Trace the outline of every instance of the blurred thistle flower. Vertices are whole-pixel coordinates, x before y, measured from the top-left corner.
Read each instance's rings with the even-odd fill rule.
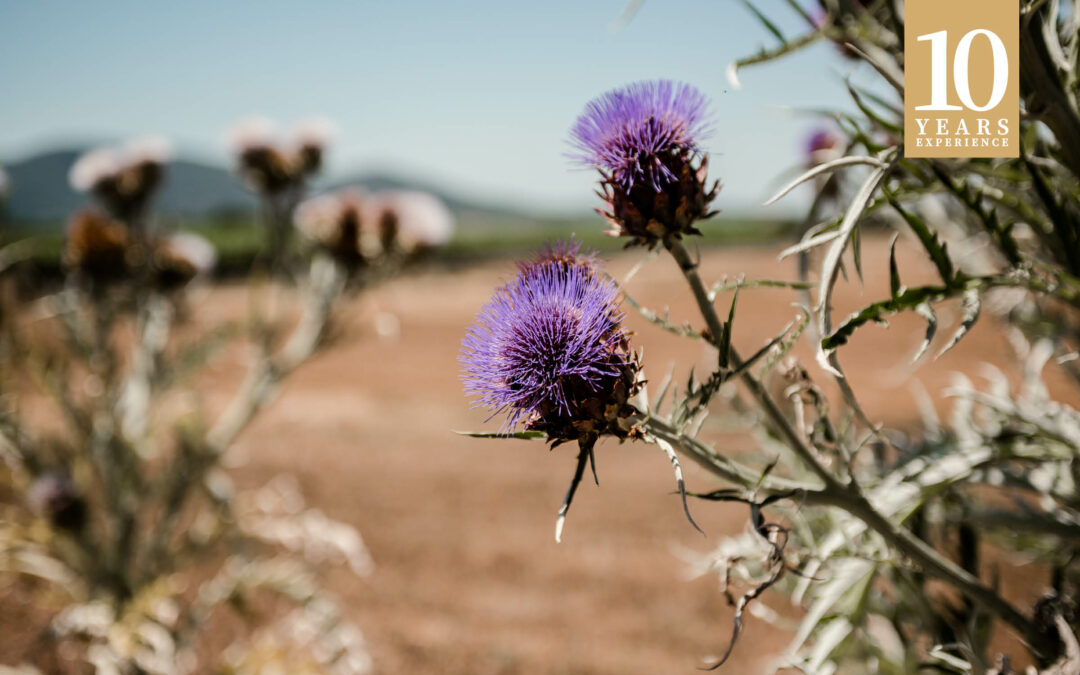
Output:
[[[571,143],[576,150],[570,155],[577,163],[597,169],[601,175],[602,195],[608,209],[599,211],[613,226],[612,235],[633,237],[631,244],[655,245],[662,237],[701,233],[693,226],[696,221],[712,216],[707,207],[719,190],[719,182],[707,189],[707,156],[701,154],[699,142],[708,135],[708,99],[693,86],[664,80],[639,82],[606,93],[589,103],[571,129]]]
[[[335,133],[332,123],[322,118],[314,118],[298,123],[287,138],[283,136],[274,122],[261,116],[241,120],[226,133],[226,143],[235,158],[238,172],[250,189],[260,194],[274,196],[302,185],[304,181],[322,168],[325,150]]]
[[[69,182],[74,189],[80,192],[91,192],[98,183],[102,182],[119,170],[121,163],[118,153],[115,148],[107,148],[103,147],[91,150],[78,157],[69,171]]]
[[[68,223],[62,262],[73,274],[95,286],[112,283],[128,277],[131,266],[131,256],[132,248],[128,228],[122,223],[95,208],[86,208],[75,213]]]
[[[374,213],[373,219],[379,226],[382,236],[389,237],[393,228],[395,245],[408,254],[440,247],[450,240],[455,229],[454,216],[442,201],[430,193],[407,190],[393,190],[376,193],[370,200],[371,209]]]
[[[81,155],[72,166],[69,173],[69,182],[76,191],[92,193],[115,216],[131,224],[137,224],[153,195],[160,185],[164,176],[164,168],[171,157],[171,145],[166,139],[159,137],[142,137],[131,141],[123,146],[98,148]]]
[[[320,117],[313,117],[301,121],[294,125],[292,132],[301,166],[303,171],[310,173],[318,172],[322,167],[323,155],[326,147],[338,136],[337,126],[329,119]]]
[[[805,150],[808,164],[812,166],[823,163],[842,156],[843,150],[841,146],[842,138],[835,132],[828,128],[820,128],[813,131],[806,139]]]
[[[268,118],[255,116],[241,119],[228,129],[225,135],[225,142],[230,152],[239,155],[253,148],[275,146],[278,142],[280,133],[276,123]]]
[[[637,389],[638,360],[629,350],[628,334],[621,325],[623,316],[618,307],[618,287],[588,264],[569,266],[553,261],[523,266],[514,280],[499,288],[478,315],[464,339],[460,357],[465,392],[475,397],[475,405],[507,416],[501,430],[509,433],[522,423],[527,430],[544,431],[554,443],[573,440],[589,445],[605,433],[624,439],[632,434],[634,409],[628,402]]]
[[[27,504],[33,512],[47,519],[56,528],[73,532],[81,530],[86,521],[87,510],[85,501],[68,475],[58,470],[44,474],[33,481],[26,494]]]
[[[304,237],[328,253],[349,269],[365,264],[368,253],[362,243],[362,227],[365,223],[365,195],[360,189],[348,188],[333,193],[321,195],[305,201],[298,206],[294,215],[294,224]]]
[[[158,289],[166,292],[180,289],[197,277],[207,274],[216,263],[217,254],[212,244],[201,236],[191,233],[177,233],[169,236],[155,246],[153,254],[154,281]]]

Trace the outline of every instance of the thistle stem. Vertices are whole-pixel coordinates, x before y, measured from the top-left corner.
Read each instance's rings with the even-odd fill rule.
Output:
[[[982,584],[977,577],[948,560],[909,531],[880,513],[854,484],[841,481],[822,464],[815,451],[792,426],[769,393],[748,368],[741,372],[741,380],[764,411],[785,443],[823,483],[823,488],[805,493],[815,502],[838,507],[857,518],[884,538],[886,542],[909,558],[928,574],[948,583],[985,610],[997,616],[1019,633],[1033,650],[1043,657],[1050,657],[1056,650],[1053,640],[1039,631],[1031,620],[992,589]],[[697,267],[680,240],[668,236],[663,243],[680,268],[689,285],[710,333],[710,342],[717,347],[722,333],[722,324],[697,271]],[[690,456],[715,474],[724,477],[715,461],[693,444],[680,444],[684,449],[691,448]],[[737,371],[743,362],[732,347],[727,359]]]
[[[741,369],[741,380],[765,412],[785,442],[819,478],[828,489],[840,492],[849,490],[848,486],[831,473],[819,460],[816,453],[790,423],[773,399],[749,369]],[[715,346],[723,332],[723,326],[709,297],[708,293],[697,272],[697,268],[681,241],[669,236],[663,243],[679,266],[691,289],[710,333],[710,342]],[[736,370],[740,370],[744,362],[732,346],[726,360]]]

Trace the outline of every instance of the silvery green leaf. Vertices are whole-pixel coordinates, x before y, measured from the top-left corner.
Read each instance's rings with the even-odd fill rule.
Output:
[[[960,326],[954,334],[951,340],[941,352],[939,352],[936,358],[939,358],[956,346],[960,341],[970,330],[979,318],[981,309],[981,301],[978,289],[973,288],[964,292],[961,303],[961,307],[963,316]]]
[[[816,673],[823,672],[832,654],[851,633],[855,627],[845,616],[839,616],[823,624],[824,628],[820,629],[813,647],[808,656],[805,668],[807,672]]]
[[[927,321],[927,325],[924,338],[912,360],[913,363],[919,361],[928,349],[936,333],[938,324],[936,314],[932,306],[929,302],[921,302],[914,309],[915,313],[922,317]]]
[[[822,336],[831,334],[830,309],[832,293],[836,282],[841,259],[853,232],[874,194],[883,182],[892,162],[874,170],[867,178],[850,204],[839,229],[839,235],[832,243],[823,260],[818,297],[819,323],[819,331]],[[827,371],[838,377],[843,377],[839,370],[830,363],[826,349],[820,344],[817,351],[817,362]],[[880,154],[882,158],[894,152],[893,148]]]
[[[879,158],[868,156],[846,156],[819,164],[805,172],[781,189],[778,193],[763,203],[763,206],[768,206],[778,201],[800,185],[820,175],[834,171],[841,168],[852,166],[869,166],[877,168],[884,168],[884,164]]]

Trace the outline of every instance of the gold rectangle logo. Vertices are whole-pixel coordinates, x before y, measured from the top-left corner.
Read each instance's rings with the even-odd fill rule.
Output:
[[[1019,157],[1019,0],[907,0],[905,10],[905,153],[908,157]]]

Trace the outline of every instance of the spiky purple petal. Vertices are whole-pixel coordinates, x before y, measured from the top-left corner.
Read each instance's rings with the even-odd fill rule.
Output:
[[[475,396],[475,405],[507,416],[502,430],[509,431],[547,410],[572,417],[578,404],[575,392],[598,392],[617,377],[626,357],[617,349],[626,339],[617,305],[618,290],[614,283],[587,267],[567,267],[554,262],[523,268],[515,279],[499,288],[480,312],[465,338],[460,359],[466,393]]]
[[[665,161],[673,154],[690,155],[698,152],[700,142],[708,133],[708,98],[691,85],[664,80],[638,82],[606,93],[590,102],[571,130],[571,142],[577,151],[570,156],[581,164],[596,168],[610,175],[612,180],[628,190],[642,180],[656,191],[678,178]]]

